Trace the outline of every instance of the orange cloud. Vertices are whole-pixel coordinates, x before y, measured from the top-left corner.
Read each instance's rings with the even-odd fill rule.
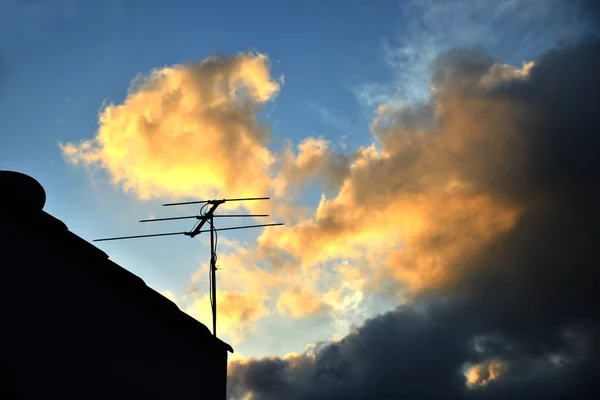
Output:
[[[217,332],[219,336],[227,339],[233,344],[237,344],[245,340],[254,329],[254,323],[262,317],[268,314],[268,310],[264,306],[261,296],[253,293],[245,293],[221,291],[217,291],[217,309],[218,313],[217,324]],[[182,305],[182,310],[204,324],[212,330],[212,311],[210,306],[209,295],[195,296],[191,302],[187,302]]]
[[[262,253],[259,249],[245,248],[238,244],[232,251],[219,256],[219,279],[223,288],[242,293],[256,293],[260,296],[263,307],[272,296],[277,297],[276,308],[279,313],[289,315],[298,318],[314,314],[323,309],[324,305],[321,298],[321,294],[314,288],[311,282],[317,280],[319,272],[316,268],[306,272],[296,269],[261,267],[257,266],[274,255]],[[206,276],[203,271],[199,276]]]
[[[294,153],[289,142],[287,147],[282,154],[282,178],[296,185],[300,184],[308,178],[318,175],[323,169],[330,158],[332,153],[329,147],[329,142],[322,137],[316,138],[310,137],[303,140],[297,147],[297,154]]]
[[[135,82],[123,105],[110,105],[103,110],[96,138],[77,144],[61,144],[64,158],[77,165],[97,165],[107,170],[115,183],[145,199],[152,197],[208,197],[253,196],[272,192],[284,197],[290,184],[300,187],[308,178],[319,177],[335,190],[332,197],[324,194],[316,210],[291,226],[264,231],[255,247],[220,254],[218,286],[222,303],[220,320],[226,332],[228,322],[238,318],[244,326],[241,332],[231,325],[231,334],[240,339],[250,331],[249,325],[268,313],[267,300],[277,295],[277,312],[298,317],[314,314],[326,307],[345,311],[368,290],[378,291],[382,282],[393,280],[416,292],[429,288],[451,285],[468,267],[462,261],[514,226],[524,207],[503,196],[501,177],[516,174],[523,163],[525,144],[514,123],[519,110],[497,97],[479,96],[496,84],[514,79],[527,79],[534,64],[526,64],[521,68],[493,65],[472,83],[471,91],[462,90],[466,80],[450,75],[437,78],[434,97],[425,106],[385,104],[379,108],[371,127],[381,146],[371,145],[346,155],[333,152],[324,138],[307,138],[293,151],[291,145],[279,155],[268,150],[269,129],[256,118],[261,105],[277,96],[282,81],[271,78],[266,55],[246,53],[231,57],[212,57],[196,65],[175,66],[155,71]],[[371,268],[372,278],[364,282],[351,273],[338,271],[325,298],[310,283],[323,275],[314,266],[334,260],[345,260]],[[297,205],[284,202],[275,205],[276,212],[291,222],[300,215]],[[208,300],[194,297],[190,312],[206,320]],[[341,294],[349,283],[355,294]],[[251,205],[257,211],[265,211],[264,205]]]
[[[269,128],[257,120],[257,112],[260,106],[276,96],[283,80],[273,79],[270,74],[268,58],[263,54],[245,53],[229,57],[212,57],[193,65],[178,65],[156,70],[135,80],[123,104],[119,105],[110,104],[99,114],[99,127],[95,138],[78,144],[60,144],[64,158],[72,164],[99,166],[107,171],[115,184],[121,185],[125,191],[132,191],[143,200],[153,197],[220,197],[265,195],[275,186],[269,170],[276,157],[265,147],[269,137]]]
[[[465,374],[467,380],[467,384],[471,387],[481,387],[487,385],[492,381],[500,379],[508,371],[508,363],[498,360],[492,359],[476,365],[469,368]]]
[[[218,313],[217,324],[217,331],[220,337],[224,337],[233,344],[237,344],[245,340],[254,329],[255,322],[269,313],[264,303],[265,299],[260,293],[252,292],[246,293],[217,290],[217,309]],[[191,296],[182,296],[178,298],[175,294],[168,290],[160,293],[176,304],[183,311],[204,324],[212,330],[212,310],[210,304],[209,294],[201,295],[195,293]],[[235,356],[235,361],[241,357]]]
[[[217,325],[217,331],[220,336],[228,338],[235,345],[245,340],[254,331],[256,322],[270,313],[267,303],[271,297],[272,290],[281,285],[281,277],[266,270],[259,268],[256,264],[256,256],[250,249],[246,248],[239,242],[224,240],[223,244],[230,250],[219,254],[217,264],[217,308],[218,312]],[[183,310],[206,325],[212,328],[212,314],[209,298],[208,265],[204,264],[191,277],[191,289],[187,297]]]
[[[268,293],[276,298],[276,312],[298,318],[326,310],[339,321],[337,329],[343,334],[348,328],[350,313],[355,313],[367,292],[385,290],[386,282],[396,282],[416,293],[429,288],[449,287],[470,271],[462,261],[475,254],[499,235],[510,230],[516,223],[524,207],[503,196],[498,177],[516,173],[524,161],[525,145],[515,125],[518,110],[500,100],[478,95],[498,83],[514,79],[527,79],[533,64],[527,64],[521,69],[501,65],[492,66],[478,79],[472,93],[463,90],[462,83],[451,76],[438,80],[435,94],[430,103],[422,106],[404,105],[386,105],[379,107],[371,128],[382,144],[365,147],[344,158],[345,163],[331,162],[336,156],[323,138],[308,138],[299,144],[295,155],[290,147],[281,154],[282,165],[277,179],[294,183],[319,175],[333,175],[339,184],[334,197],[323,196],[313,215],[281,230],[266,230],[253,250],[228,255],[227,264],[256,265],[266,262],[271,268],[240,268],[238,276],[231,276],[234,291]],[[317,267],[324,263],[343,260],[362,267],[359,276],[346,268],[334,268],[333,276],[329,277]],[[320,293],[310,282],[326,278],[330,280],[328,292]]]
[[[375,291],[380,281],[392,279],[415,291],[452,284],[468,267],[461,262],[466,256],[475,254],[494,238],[513,228],[525,205],[515,203],[503,195],[501,177],[517,173],[525,158],[525,144],[515,124],[519,111],[511,104],[483,95],[492,81],[498,82],[513,79],[526,79],[532,66],[528,64],[521,70],[497,67],[484,74],[486,85],[477,82],[471,93],[462,89],[463,82],[450,76],[440,81],[435,95],[429,104],[420,106],[406,105],[402,106],[388,105],[379,108],[371,129],[382,143],[381,149],[371,146],[357,151],[337,193],[331,200],[323,196],[314,216],[280,232],[265,231],[258,241],[263,251],[283,251],[304,268],[320,263],[338,259],[359,260],[368,258],[376,269],[377,280],[368,287]]]
[[[313,289],[308,285],[300,287],[299,286],[284,290],[279,296],[277,303],[277,309],[279,313],[293,316],[293,317],[298,318],[315,314],[323,309],[323,303],[321,299],[321,294]]]

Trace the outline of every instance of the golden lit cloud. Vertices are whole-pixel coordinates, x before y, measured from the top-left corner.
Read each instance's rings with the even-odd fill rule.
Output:
[[[217,266],[217,307],[218,311],[217,328],[219,335],[230,338],[234,345],[244,340],[254,331],[256,322],[261,318],[268,315],[270,311],[267,307],[267,302],[270,298],[273,289],[281,285],[281,277],[256,266],[256,255],[249,249],[244,247],[238,242],[225,240],[223,244],[230,250],[219,255]],[[212,326],[212,314],[208,292],[209,287],[208,274],[208,265],[204,264],[191,277],[192,290],[188,300],[183,310],[208,326]]]
[[[237,351],[228,355],[228,364],[235,363],[235,362],[242,363],[247,362],[249,359],[238,352]]]
[[[261,253],[258,249],[244,248],[239,245],[233,251],[219,256],[219,278],[222,286],[228,290],[244,293],[254,293],[259,295],[263,306],[272,295],[277,297],[276,308],[279,313],[292,316],[298,318],[314,314],[323,309],[324,305],[320,294],[310,283],[318,279],[318,270],[314,269],[305,272],[295,269],[268,269],[257,267],[258,263],[273,256]],[[204,271],[199,276],[205,276]]]
[[[313,289],[308,284],[302,287],[294,287],[283,291],[279,296],[277,303],[277,309],[279,313],[294,316],[292,317],[299,318],[305,316],[314,314],[323,309],[323,303],[321,299],[321,294]]]
[[[355,155],[351,153],[347,154],[337,153],[330,148],[330,142],[322,137],[308,137],[299,143],[295,153],[289,141],[287,146],[280,154],[281,165],[279,167],[279,174],[277,179],[285,181],[286,185],[280,185],[285,188],[291,186],[297,189],[302,189],[305,184],[310,183],[315,177],[327,192],[338,190]]]
[[[135,79],[123,105],[110,104],[99,114],[99,127],[95,138],[78,144],[68,143],[60,145],[65,159],[76,165],[95,165],[107,170],[114,183],[122,186],[125,191],[132,191],[143,200],[153,197],[241,197],[267,194],[274,186],[269,169],[276,158],[266,147],[269,136],[269,128],[257,120],[257,111],[262,104],[274,98],[280,89],[281,81],[271,77],[268,58],[263,54],[246,53],[228,57],[212,57],[194,65],[180,65],[154,70],[146,76]]]
[[[507,371],[508,367],[508,363],[498,360],[493,359],[482,363],[472,366],[466,371],[465,376],[467,379],[467,384],[472,387],[481,387],[487,385],[492,381],[500,379]]]
[[[464,94],[451,78],[445,78],[430,104],[421,106],[405,106],[386,105],[379,108],[371,129],[382,143],[381,150],[371,146],[357,151],[337,194],[331,200],[323,196],[313,216],[281,232],[265,231],[259,240],[261,249],[288,253],[303,269],[319,263],[340,259],[357,260],[368,257],[378,269],[376,275],[380,280],[392,278],[415,291],[451,284],[467,267],[461,262],[465,256],[474,254],[498,235],[511,229],[521,214],[523,205],[514,203],[502,195],[498,177],[517,172],[524,159],[524,144],[514,124],[516,116],[514,107],[499,100],[481,96]],[[484,76],[493,75],[496,81],[526,78],[531,65],[527,63],[522,70],[496,67]],[[317,154],[323,147],[314,145],[307,147]],[[370,289],[376,290],[379,281],[370,283]],[[479,90],[486,90],[483,84]]]
[[[309,137],[302,141],[297,147],[297,154],[294,154],[290,145],[283,151],[282,158],[283,162],[282,171],[282,178],[297,185],[310,177],[317,175],[324,167],[331,153],[328,147],[329,143],[323,137],[317,138]]]
[[[74,164],[97,165],[107,170],[115,183],[145,199],[152,197],[209,197],[252,196],[273,193],[286,197],[290,185],[298,187],[314,176],[325,182],[334,195],[323,194],[317,208],[308,215],[292,202],[274,204],[275,212],[293,225],[265,231],[256,245],[246,249],[240,244],[233,244],[233,251],[219,255],[219,328],[241,341],[252,330],[251,325],[269,313],[266,302],[273,296],[277,312],[299,318],[327,309],[338,314],[352,312],[367,291],[378,291],[383,281],[396,281],[414,291],[449,285],[463,272],[465,255],[475,253],[498,235],[513,228],[524,206],[503,197],[497,177],[517,172],[523,160],[524,145],[514,125],[515,108],[499,99],[476,95],[497,83],[515,79],[527,79],[534,64],[524,64],[522,68],[500,65],[491,66],[479,77],[471,95],[460,89],[464,80],[441,76],[435,83],[435,96],[426,105],[380,105],[371,128],[379,142],[347,154],[335,153],[324,138],[308,137],[292,149],[291,144],[279,154],[268,150],[269,129],[256,118],[259,107],[276,96],[283,81],[272,78],[266,55],[246,53],[230,57],[212,57],[196,65],[175,66],[157,70],[135,81],[122,105],[110,105],[101,112],[97,137],[79,144],[61,144],[64,157]],[[325,296],[311,283],[325,276],[315,265],[344,259],[362,267],[359,276],[347,269],[337,269]],[[206,296],[195,295],[184,309],[210,326],[210,307]],[[206,270],[198,271],[192,278],[192,284],[206,283]],[[263,204],[251,205],[255,211],[265,211]],[[366,271],[373,279],[363,279]],[[237,319],[241,328],[232,326]]]
[[[383,282],[396,282],[415,293],[430,288],[446,287],[457,282],[469,266],[462,263],[466,256],[475,254],[494,238],[513,227],[521,214],[523,206],[503,197],[496,179],[522,164],[524,144],[516,133],[514,107],[486,96],[466,95],[450,76],[439,80],[435,95],[429,104],[420,106],[390,104],[379,107],[371,128],[382,144],[360,148],[345,160],[345,168],[330,160],[336,157],[324,138],[308,138],[299,144],[295,155],[289,147],[281,155],[282,164],[277,179],[295,184],[317,175],[333,175],[339,183],[337,192],[330,198],[323,194],[313,215],[281,230],[265,230],[252,251],[241,246],[219,259],[225,267],[220,273],[221,288],[230,293],[261,293],[261,299],[231,298],[234,316],[248,322],[245,329],[267,313],[267,300],[274,297],[277,313],[298,318],[309,316],[325,310],[336,320],[336,335],[344,335],[353,322],[351,314],[358,313],[366,292],[384,290]],[[480,90],[487,90],[490,84],[513,79],[526,79],[533,64],[527,64],[521,69],[493,65],[478,82]],[[319,266],[333,261],[338,265],[329,277]],[[328,290],[322,293],[311,283],[328,278]],[[245,302],[253,306],[250,310],[240,306]],[[257,267],[264,262],[271,268]],[[343,267],[341,260],[353,267]]]
[[[217,290],[217,309],[218,313],[217,324],[217,331],[219,335],[234,344],[242,342],[254,330],[256,321],[268,314],[261,296],[251,293],[246,293],[222,291]],[[210,303],[209,294],[193,296],[191,300],[182,298],[179,302],[182,310],[208,327],[212,330],[212,312]]]
[[[218,312],[217,325],[217,331],[220,337],[224,337],[231,341],[233,344],[237,344],[246,339],[249,334],[253,331],[255,322],[269,313],[264,304],[265,298],[255,292],[233,292],[217,290],[217,308]],[[182,296],[178,298],[170,291],[163,291],[161,294],[179,306],[181,310],[201,322],[212,330],[212,310],[211,310],[209,294],[201,295],[195,293],[191,296]],[[230,361],[238,360],[244,358],[236,354]]]

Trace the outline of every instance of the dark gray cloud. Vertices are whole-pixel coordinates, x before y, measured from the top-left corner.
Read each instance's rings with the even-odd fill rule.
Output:
[[[453,51],[439,58],[434,68],[435,82],[441,89],[431,103],[392,115],[388,123],[395,126],[429,126],[433,107],[443,96],[475,102],[485,102],[486,107],[502,107],[515,140],[492,143],[507,147],[501,152],[486,153],[486,147],[475,147],[462,168],[457,169],[474,188],[522,210],[515,226],[461,259],[460,272],[452,284],[422,293],[414,304],[368,320],[358,331],[339,342],[320,345],[313,353],[286,359],[265,359],[233,364],[230,368],[229,398],[240,398],[250,390],[254,399],[496,399],[519,398],[568,399],[592,398],[599,393],[600,295],[597,289],[600,276],[598,253],[600,246],[600,86],[600,40],[590,37],[576,44],[555,49],[539,58],[528,79],[515,79],[484,90],[476,84],[491,68],[493,61],[480,50]],[[481,364],[478,382],[491,377],[489,383],[475,389],[469,388],[463,370],[470,364]],[[464,124],[477,120],[478,129],[485,129],[485,116],[463,108],[461,117]],[[402,129],[388,130],[390,137],[382,136],[382,141],[389,144]],[[499,127],[490,125],[490,132],[500,132]],[[444,119],[436,122],[443,131]],[[491,159],[486,154],[505,155]]]

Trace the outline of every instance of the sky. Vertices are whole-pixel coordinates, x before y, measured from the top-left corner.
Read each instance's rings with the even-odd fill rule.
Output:
[[[223,213],[270,213],[267,219],[217,220],[218,227],[282,221],[286,226],[221,233],[218,238],[218,334],[236,350],[230,357],[228,388],[230,399],[379,398],[490,398],[584,396],[593,392],[600,326],[593,310],[600,302],[591,282],[599,276],[593,269],[600,217],[597,210],[599,165],[595,155],[600,148],[598,110],[600,58],[596,3],[589,1],[543,0],[457,0],[257,2],[127,1],[8,0],[0,5],[0,169],[22,171],[37,179],[47,191],[46,211],[65,222],[69,229],[85,239],[186,230],[193,224],[183,221],[138,224],[140,219],[196,214],[199,206],[161,207],[165,202],[201,199],[270,196],[271,201],[225,204]],[[199,235],[96,243],[115,261],[209,327],[208,275],[209,238]]]

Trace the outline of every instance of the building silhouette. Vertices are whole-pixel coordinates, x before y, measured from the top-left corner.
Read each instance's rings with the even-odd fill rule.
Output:
[[[232,348],[211,334],[206,326],[179,310],[176,305],[146,285],[143,280],[110,260],[107,254],[68,230],[64,223],[42,210],[45,202],[45,189],[34,179],[18,172],[0,171],[0,259],[2,288],[0,292],[0,398],[38,399],[147,398],[174,399],[222,399],[226,398],[227,357]]]

